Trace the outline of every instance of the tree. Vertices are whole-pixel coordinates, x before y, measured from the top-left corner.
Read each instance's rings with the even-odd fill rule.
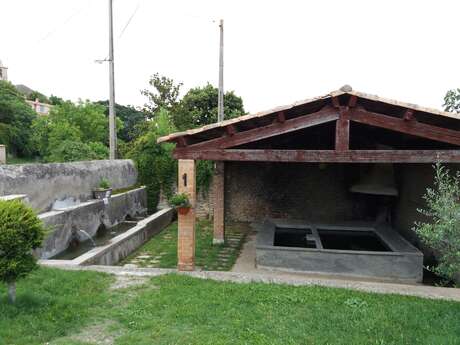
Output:
[[[460,88],[448,90],[444,98],[444,105],[445,110],[451,112],[460,113]]]
[[[26,102],[24,98],[9,81],[0,81],[0,144],[6,145],[9,151],[21,156],[29,156],[33,154],[35,150],[33,145],[31,125],[37,115]]]
[[[82,143],[81,141],[71,140],[64,140],[57,145],[51,148],[47,156],[46,155],[46,160],[50,162],[65,162],[78,161],[93,160],[108,159],[108,148],[103,144],[99,142]]]
[[[115,104],[115,110],[117,118],[121,120],[123,125],[122,129],[118,131],[118,138],[128,143],[138,137],[141,131],[138,127],[145,121],[148,116],[144,111],[137,110],[137,109],[130,105],[126,106],[118,104]],[[108,105],[109,101],[100,101],[96,103],[105,107],[105,114],[107,117],[109,112]]]
[[[49,99],[43,94],[37,91],[32,91],[28,96],[27,94],[27,99],[30,100],[34,101],[38,99],[39,102],[44,103],[50,103]]]
[[[106,159],[108,156],[107,146],[108,142],[108,119],[104,114],[104,106],[92,103],[88,101],[75,104],[69,101],[66,101],[61,104],[53,107],[49,115],[38,118],[33,124],[35,144],[45,161],[57,162],[98,159]],[[117,128],[122,129],[123,125],[117,117]]]
[[[149,84],[154,90],[147,89],[141,90],[141,94],[148,98],[149,103],[145,104],[145,108],[150,114],[150,119],[160,109],[168,110],[169,111],[176,106],[180,90],[183,85],[183,83],[176,84],[172,79],[164,76],[160,76],[159,73],[156,73],[150,77]]]
[[[164,109],[157,110],[157,115],[153,121],[149,122],[149,129],[145,134],[136,139],[131,150],[127,156],[135,161],[138,171],[139,177],[139,182],[145,185],[147,190],[148,208],[151,212],[156,211],[161,190],[169,197],[172,192],[172,188],[177,175],[177,162],[172,156],[172,151],[176,145],[170,143],[158,144],[157,139],[161,136],[169,134],[175,130],[170,121],[170,117],[168,111]]]
[[[14,201],[0,201],[0,280],[8,285],[8,290],[9,300],[14,304],[16,297],[16,282],[20,279],[26,276],[37,267],[36,259],[32,252],[36,248],[40,247],[44,236],[45,230],[41,221],[36,215],[32,209],[21,202],[16,200]]]
[[[208,83],[206,86],[193,88],[189,90],[172,111],[172,119],[174,124],[178,130],[183,130],[198,127],[217,122],[218,98],[218,89]],[[235,95],[233,91],[229,91],[224,94],[224,111],[225,119],[233,118],[245,114],[242,99]]]
[[[49,101],[51,105],[60,105],[65,102],[62,98],[59,97],[54,95],[52,95],[49,97]]]
[[[427,188],[424,198],[428,208],[417,210],[422,214],[428,218],[429,222],[416,222],[413,229],[419,236],[423,242],[433,249],[439,254],[438,265],[435,270],[439,274],[444,277],[450,279],[454,279],[460,272],[460,205],[458,201],[460,200],[460,171],[454,175],[450,174],[449,170],[437,163],[435,167],[434,188]]]

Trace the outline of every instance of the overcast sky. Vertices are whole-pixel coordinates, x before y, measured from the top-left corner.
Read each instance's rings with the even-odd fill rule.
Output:
[[[179,0],[158,1],[150,0],[114,0],[116,97],[117,103],[141,106],[145,101],[139,90],[146,87],[150,75],[156,72],[184,83],[184,90],[210,82],[217,86],[218,68],[218,18],[225,19],[225,89],[234,91],[243,98],[247,112],[256,112],[302,99],[321,95],[349,84],[356,90],[440,109],[445,91],[460,86],[460,63],[459,24],[460,0],[446,0],[321,1]],[[9,68],[9,79],[16,84],[25,84],[48,95],[53,94],[69,99],[108,99],[108,66],[97,64],[93,60],[106,58],[108,53],[107,0],[2,0],[0,23],[0,58]],[[121,32],[133,14],[132,20],[120,38]]]

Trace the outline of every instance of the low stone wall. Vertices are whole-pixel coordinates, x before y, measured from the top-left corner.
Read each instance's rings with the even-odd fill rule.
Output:
[[[105,246],[95,248],[73,260],[72,263],[78,265],[113,265],[125,258],[153,236],[160,232],[171,223],[175,214],[175,210],[171,208],[167,208],[161,210],[150,216],[138,222],[136,226],[124,233],[114,238]]]
[[[134,162],[130,160],[99,160],[97,161],[89,161],[66,163],[38,164],[8,165],[0,165],[0,195],[23,194],[27,195],[30,204],[38,213],[50,210],[56,201],[69,200],[86,201],[92,198],[92,190],[98,186],[102,178],[108,179],[114,189],[131,187],[137,182],[137,172]]]
[[[61,210],[56,210],[40,214],[39,217],[50,230],[50,232],[46,237],[41,248],[37,250],[36,255],[44,259],[49,258],[65,250],[68,246],[70,240],[76,231],[82,229],[86,231],[90,236],[94,236],[101,225],[111,227],[123,221],[128,216],[134,217],[145,212],[147,207],[146,190],[142,187],[127,192],[112,196],[109,200],[109,204],[105,205],[103,200],[94,200],[87,202]]]

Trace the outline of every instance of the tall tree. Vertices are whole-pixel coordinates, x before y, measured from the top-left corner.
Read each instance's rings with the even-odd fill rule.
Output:
[[[28,156],[34,153],[35,150],[33,146],[31,125],[37,115],[26,102],[24,98],[9,81],[0,81],[0,144],[6,144],[9,151],[21,156]]]
[[[149,84],[151,88],[147,89],[141,90],[141,94],[147,97],[149,102],[145,104],[146,111],[147,109],[150,114],[149,117],[153,117],[156,112],[161,108],[169,111],[177,105],[177,100],[179,96],[180,90],[184,83],[175,83],[173,79],[164,76],[160,76],[159,73],[156,73],[150,77]]]
[[[172,111],[172,120],[177,129],[182,130],[198,127],[217,122],[218,102],[218,89],[208,83],[206,86],[193,88],[189,90],[177,105]],[[234,118],[245,114],[242,98],[235,95],[233,91],[229,91],[224,94],[224,107],[225,119]]]
[[[123,123],[123,128],[118,131],[118,138],[125,142],[129,142],[133,140],[139,136],[139,127],[146,119],[148,115],[143,111],[138,110],[130,105],[126,106],[118,104],[115,104],[115,109],[116,115]],[[96,103],[105,106],[105,115],[108,116],[108,101],[100,101]]]

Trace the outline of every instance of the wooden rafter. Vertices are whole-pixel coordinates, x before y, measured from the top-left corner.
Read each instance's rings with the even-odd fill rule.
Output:
[[[276,162],[319,162],[342,163],[426,163],[443,162],[460,163],[460,150],[354,150],[350,150],[341,152],[333,150],[270,150],[262,149],[258,150],[248,149],[230,149],[198,150],[194,151],[185,149],[176,149],[174,153],[175,158],[182,159],[214,160],[219,161],[253,161]]]
[[[327,106],[316,112],[287,120],[287,118],[284,123],[277,122],[264,126],[245,131],[238,132],[230,136],[225,136],[199,143],[187,146],[187,149],[193,150],[202,149],[229,148],[279,135],[288,133],[317,125],[337,120],[339,117],[338,111],[331,107]]]
[[[407,120],[377,113],[376,113],[361,109],[352,109],[350,112],[350,119],[355,122],[387,129],[395,131],[428,139],[460,146],[460,131],[453,130],[421,123],[412,118]]]

